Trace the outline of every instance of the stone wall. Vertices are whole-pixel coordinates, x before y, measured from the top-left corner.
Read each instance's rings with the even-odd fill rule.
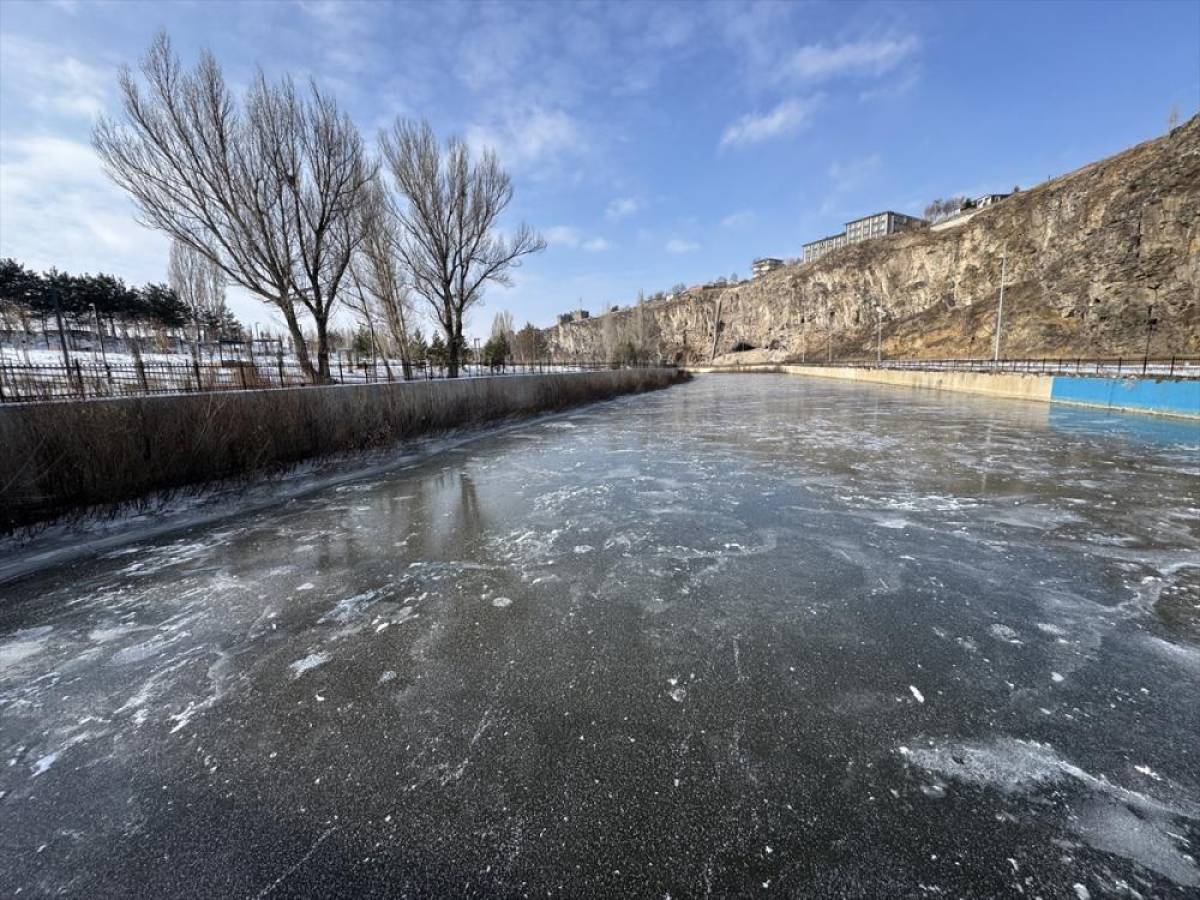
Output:
[[[668,360],[689,363],[710,361],[714,348],[714,324],[720,317],[715,352],[724,355],[740,342],[763,349],[772,360],[875,357],[877,303],[884,309],[883,353],[890,358],[987,357],[992,355],[1002,255],[1008,251],[1002,354],[1016,357],[1141,356],[1145,348],[1148,305],[1159,322],[1149,347],[1152,355],[1200,355],[1200,116],[1170,134],[1012,196],[947,229],[911,231],[843,247],[814,262],[787,266],[762,278],[734,286],[691,291],[668,300],[549,329],[548,336],[557,358],[604,358],[615,336],[639,334]]]

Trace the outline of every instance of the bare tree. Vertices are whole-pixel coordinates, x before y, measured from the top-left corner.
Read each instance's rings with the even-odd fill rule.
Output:
[[[319,381],[329,380],[328,322],[340,298],[340,288],[365,232],[362,211],[377,169],[367,158],[361,136],[349,116],[339,110],[334,100],[310,81],[308,97],[299,97],[290,78],[283,79],[278,85],[269,85],[260,71],[247,103],[253,133],[261,142],[275,180],[286,186],[284,193],[285,216],[290,218],[297,248],[291,275],[292,292],[315,322]]]
[[[334,103],[311,84],[308,97],[299,98],[289,78],[272,87],[260,72],[239,109],[212,54],[204,53],[193,71],[185,71],[165,34],[159,34],[141,63],[145,91],[128,67],[120,75],[123,121],[101,118],[93,132],[93,143],[110,177],[134,198],[140,222],[162,231],[213,261],[229,279],[279,309],[287,323],[301,366],[312,380],[328,380],[327,321],[359,235],[356,198],[371,175],[359,134]],[[299,318],[304,309],[314,316],[319,368],[312,367]]]
[[[427,302],[446,336],[449,375],[456,378],[464,346],[462,330],[466,313],[481,301],[487,283],[510,284],[509,271],[520,264],[521,258],[544,249],[545,241],[524,223],[506,237],[498,233],[497,221],[512,199],[513,190],[510,176],[502,170],[494,153],[486,151],[474,162],[465,143],[456,137],[447,141],[443,151],[428,123],[397,119],[390,133],[382,132],[379,140],[400,198],[396,210],[399,225],[401,255],[412,278],[414,291]]]
[[[364,237],[351,268],[354,292],[346,302],[367,327],[377,347],[381,343],[375,328],[376,320],[385,323],[390,344],[399,355],[405,379],[411,379],[413,355],[411,326],[415,318],[412,302],[398,255],[398,237],[395,217],[381,183],[376,178],[365,196],[362,209]],[[384,353],[385,367],[391,372]]]
[[[939,198],[932,201],[925,207],[923,217],[931,223],[936,223],[949,218],[970,205],[970,201],[966,197],[958,196],[944,199]]]
[[[194,355],[199,359],[202,329],[209,331],[218,326],[227,313],[225,302],[226,276],[220,267],[189,244],[174,239],[171,245],[168,266],[168,283],[187,308],[194,327]]]
[[[515,322],[513,314],[509,310],[504,310],[499,312],[494,316],[491,328],[491,336],[503,336],[511,343],[515,335]]]

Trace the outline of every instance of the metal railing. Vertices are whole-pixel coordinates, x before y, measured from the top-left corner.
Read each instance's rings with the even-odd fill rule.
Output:
[[[15,403],[217,391],[293,388],[313,385],[297,362],[284,356],[247,360],[175,362],[142,361],[114,363],[75,360],[69,365],[28,364],[0,362],[0,403]],[[332,384],[367,384],[442,379],[450,377],[448,368],[423,361],[409,364],[407,375],[403,363],[397,360],[369,359],[353,362],[330,359]],[[470,378],[602,370],[614,368],[647,367],[655,364],[623,365],[597,361],[567,362],[545,360],[490,366],[473,362],[460,364],[458,378]]]

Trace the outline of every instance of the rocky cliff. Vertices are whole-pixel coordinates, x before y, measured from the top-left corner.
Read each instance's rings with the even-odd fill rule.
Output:
[[[755,348],[754,356],[775,359],[874,358],[878,314],[882,313],[882,351],[887,358],[992,356],[1003,257],[1007,254],[1001,353],[1012,357],[1141,356],[1146,345],[1148,317],[1158,320],[1150,335],[1151,355],[1200,355],[1200,120],[1198,116],[1164,136],[1012,196],[945,227],[901,233],[842,248],[816,261],[786,266],[759,279],[730,286],[690,289],[668,299],[547,330],[556,358],[605,359],[620,345],[636,344],[677,362],[707,361],[738,349]]]

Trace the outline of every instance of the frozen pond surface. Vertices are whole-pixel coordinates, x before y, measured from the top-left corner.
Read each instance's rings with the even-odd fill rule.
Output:
[[[784,376],[704,376],[681,387],[598,405],[475,442],[400,470],[0,586],[0,894],[73,896],[300,895],[890,896],[1197,897],[1200,879],[1200,427],[1176,422]]]

